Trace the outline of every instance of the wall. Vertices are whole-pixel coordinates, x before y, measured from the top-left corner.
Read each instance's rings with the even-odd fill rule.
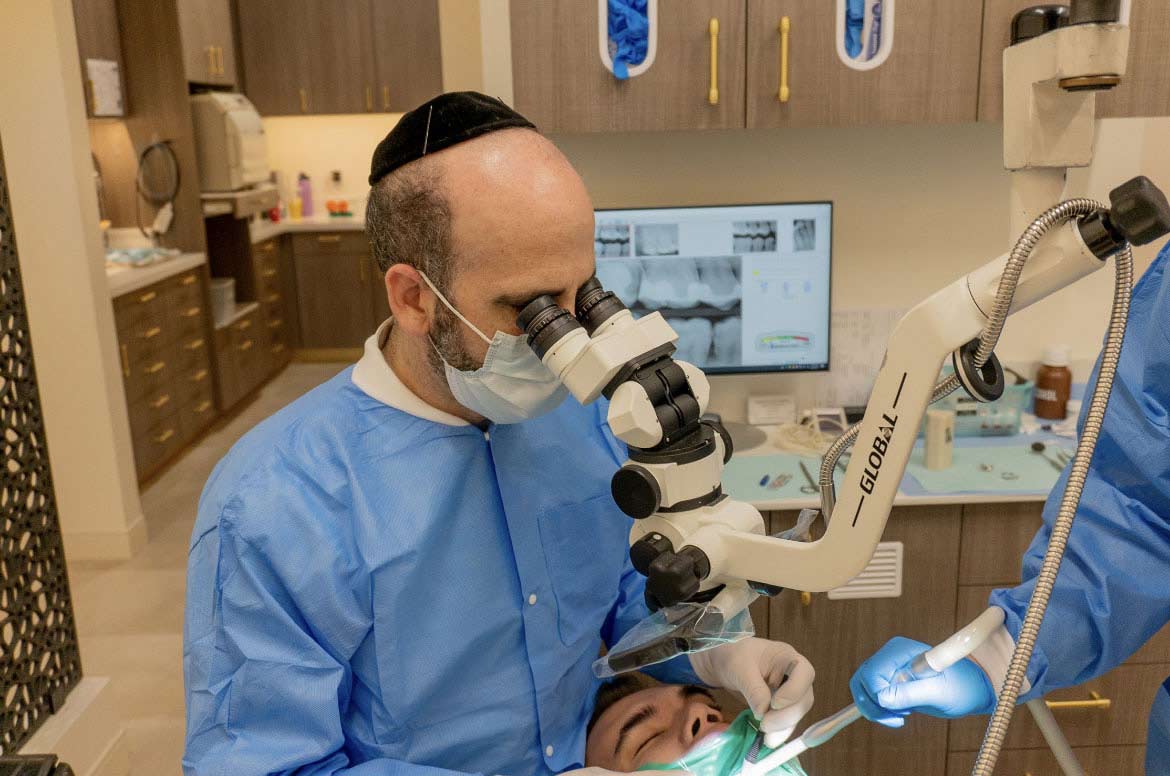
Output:
[[[934,126],[577,135],[553,137],[580,171],[598,207],[619,207],[828,199],[835,202],[833,303],[836,308],[906,308],[1009,249],[1008,198],[1011,177],[1002,169],[1002,128],[998,123]],[[1005,361],[1029,372],[1045,343],[1067,342],[1074,347],[1074,371],[1084,377],[1099,348],[1109,307],[1112,277],[1103,271],[1010,320],[998,352]],[[389,128],[393,118],[355,116],[265,119],[273,166],[284,171],[343,169],[350,186],[365,176],[371,151]],[[1104,199],[1111,187],[1141,171],[1170,186],[1169,120],[1103,120],[1096,165],[1072,175],[1072,190]],[[811,375],[716,377],[713,406],[730,418],[740,418],[748,392],[795,393],[803,405],[815,404],[817,378]],[[1154,249],[1138,251],[1139,272],[1152,260]]]
[[[67,555],[72,559],[126,557],[146,539],[134,473],[129,429],[98,227],[98,217],[73,20],[68,0],[54,0],[34,3],[0,0],[0,73],[41,73],[41,78],[0,78],[0,138],[4,146],[18,245],[51,462]]]

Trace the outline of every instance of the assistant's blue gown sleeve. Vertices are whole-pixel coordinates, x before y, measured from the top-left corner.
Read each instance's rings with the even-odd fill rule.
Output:
[[[1093,461],[1028,674],[1033,689],[1023,700],[1032,699],[1054,689],[1076,685],[1118,667],[1170,619],[1170,438],[1170,276],[1167,272],[1170,250],[1168,245],[1135,287],[1122,357]],[[1005,609],[1007,629],[1016,637],[1030,599],[1068,476],[1065,470],[1044,509],[1044,524],[1023,559],[1022,585],[992,593],[990,603]],[[1088,385],[1096,384],[1096,369]]]
[[[335,536],[304,534],[304,547],[258,547],[256,538],[243,538],[233,523],[233,512],[242,508],[238,500],[228,503],[216,527],[197,538],[190,552],[184,655],[187,709],[187,743],[182,765],[186,776],[259,776],[263,774],[312,774],[316,776],[462,776],[459,772],[389,759],[353,763],[346,752],[341,716],[349,701],[352,679],[347,660],[369,626],[361,586],[349,586],[346,571],[355,571]],[[306,530],[314,524],[284,512],[282,517]],[[310,548],[330,561],[306,562],[305,548]],[[248,509],[276,505],[279,501],[262,498]]]

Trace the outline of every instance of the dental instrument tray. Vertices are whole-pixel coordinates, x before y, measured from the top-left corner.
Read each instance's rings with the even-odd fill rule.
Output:
[[[1017,375],[1015,384],[1006,386],[1002,397],[994,402],[981,403],[962,392],[956,392],[933,405],[938,409],[949,410],[955,413],[955,437],[1013,436],[1020,433],[1022,415],[1032,407],[1034,383]]]

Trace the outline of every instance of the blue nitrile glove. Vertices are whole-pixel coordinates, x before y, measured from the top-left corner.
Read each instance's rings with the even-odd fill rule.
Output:
[[[893,728],[902,727],[906,718],[912,711],[947,719],[992,712],[995,702],[995,692],[989,679],[982,669],[970,659],[964,659],[939,674],[927,678],[901,682],[894,682],[895,675],[908,667],[915,657],[931,648],[928,644],[896,636],[861,665],[850,680],[850,688],[861,713],[868,719]]]

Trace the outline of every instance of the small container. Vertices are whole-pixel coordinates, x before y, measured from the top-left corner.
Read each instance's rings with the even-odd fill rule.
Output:
[[[301,200],[303,217],[308,217],[312,216],[314,212],[312,186],[310,178],[304,173],[300,173],[298,177],[298,194]]]
[[[1042,364],[1037,373],[1035,392],[1034,413],[1037,418],[1049,420],[1064,420],[1067,416],[1067,407],[1071,392],[1072,376],[1069,369],[1070,357],[1070,349],[1067,345],[1046,347],[1043,357]]]
[[[929,470],[943,470],[951,467],[953,460],[953,456],[955,421],[955,413],[948,410],[932,409],[927,411],[925,425],[925,467]]]
[[[210,281],[210,291],[213,320],[217,327],[223,326],[235,311],[235,278],[225,278],[213,277]]]
[[[294,195],[289,204],[289,218],[293,220],[300,220],[303,214],[302,209],[302,201],[299,195]]]

